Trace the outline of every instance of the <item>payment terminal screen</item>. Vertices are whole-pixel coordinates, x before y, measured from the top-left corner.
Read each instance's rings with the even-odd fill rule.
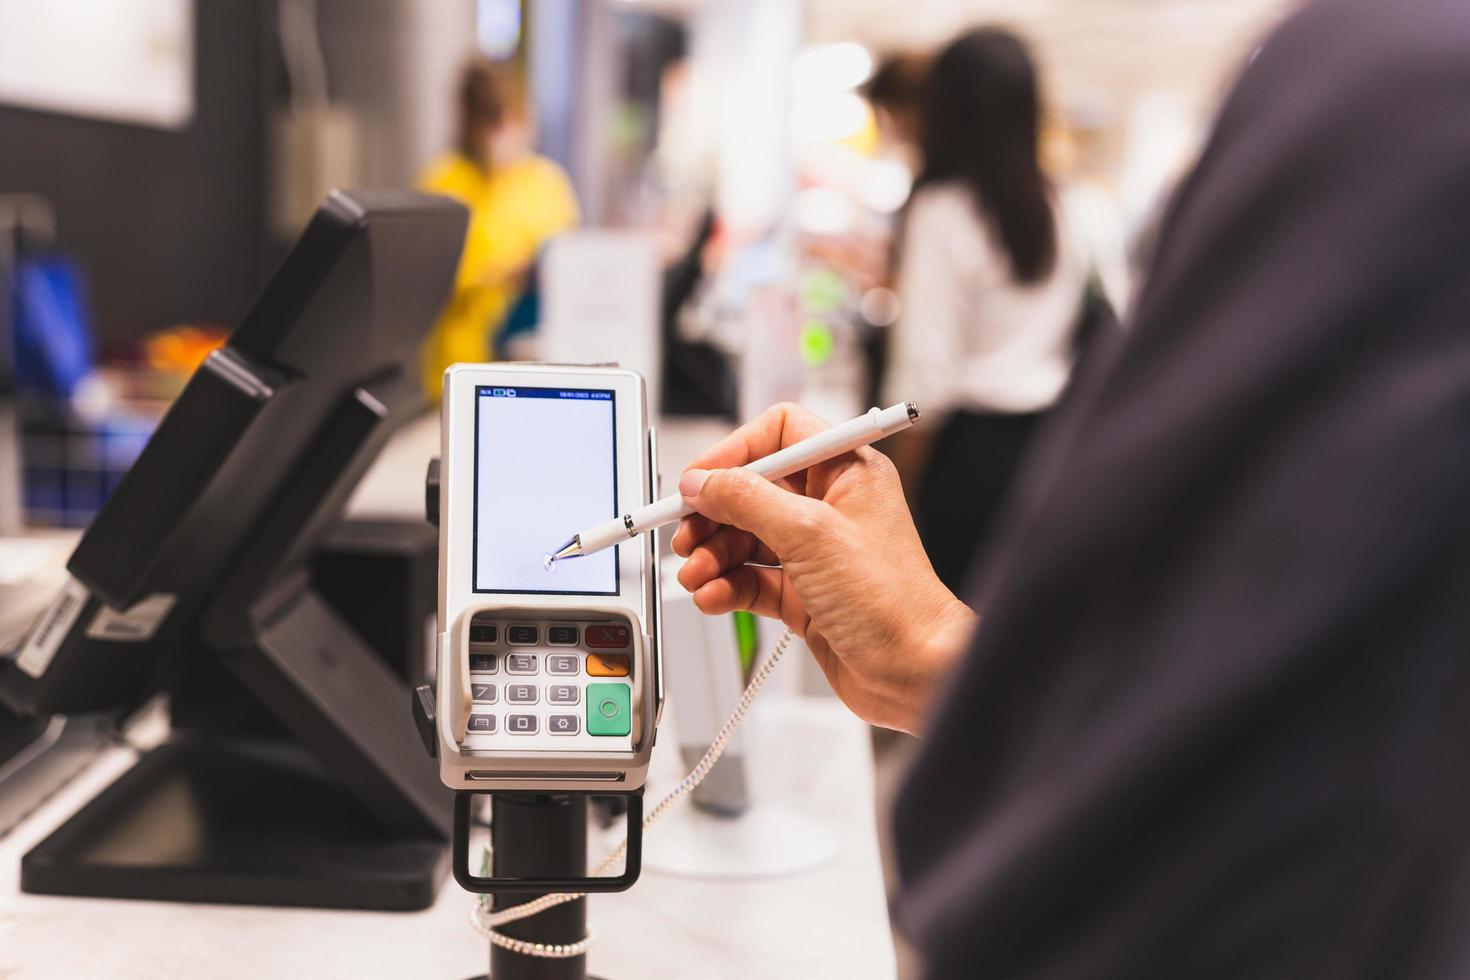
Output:
[[[618,594],[618,547],[562,561],[548,569],[543,558],[564,545],[573,534],[619,515],[616,485],[615,393],[609,390],[479,386],[476,390],[476,438],[473,590],[477,592],[607,595]]]

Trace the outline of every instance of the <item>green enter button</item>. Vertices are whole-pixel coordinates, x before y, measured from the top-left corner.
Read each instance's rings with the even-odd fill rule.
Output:
[[[586,704],[587,733],[594,736],[628,736],[631,730],[630,688],[626,685],[611,683],[594,683],[588,685]]]

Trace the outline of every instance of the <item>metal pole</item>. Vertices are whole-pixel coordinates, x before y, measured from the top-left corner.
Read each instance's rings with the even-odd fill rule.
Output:
[[[504,796],[497,794],[492,797],[492,843],[496,876],[585,876],[587,872],[587,802],[585,797],[556,795],[530,796]],[[504,927],[501,931],[514,938],[532,942],[564,944],[580,941],[586,934],[586,898],[569,902]],[[587,980],[585,955],[566,959],[550,959],[520,955],[492,944],[490,948],[490,980]],[[521,904],[538,896],[517,894],[494,897],[494,909]]]
[[[14,379],[14,325],[11,319],[17,303],[17,268],[21,217],[19,203],[9,198],[0,198],[0,537],[20,534],[23,522],[23,503],[20,430],[13,387]]]
[[[23,479],[17,392],[13,390],[16,382],[14,314],[17,304],[19,262],[25,241],[51,244],[56,237],[56,218],[50,202],[36,194],[0,195],[0,536],[19,534],[23,529]]]

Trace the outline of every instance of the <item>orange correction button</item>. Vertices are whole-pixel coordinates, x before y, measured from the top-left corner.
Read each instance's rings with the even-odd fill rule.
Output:
[[[588,653],[586,660],[586,666],[587,674],[591,676],[608,677],[624,677],[629,675],[630,667],[630,658],[626,655]]]

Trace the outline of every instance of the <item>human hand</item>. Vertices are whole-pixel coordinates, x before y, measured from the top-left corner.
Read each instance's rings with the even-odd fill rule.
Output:
[[[775,483],[739,467],[828,428],[828,423],[798,405],[775,406],[713,446],[684,472],[679,491],[698,513],[684,520],[671,541],[674,552],[689,559],[677,575],[703,613],[715,615],[742,609],[782,621],[806,642],[837,696],[862,718],[876,725],[912,732],[921,729],[934,688],[963,647],[977,619],[937,578],[917,536],[895,468],[882,454],[866,446]]]

